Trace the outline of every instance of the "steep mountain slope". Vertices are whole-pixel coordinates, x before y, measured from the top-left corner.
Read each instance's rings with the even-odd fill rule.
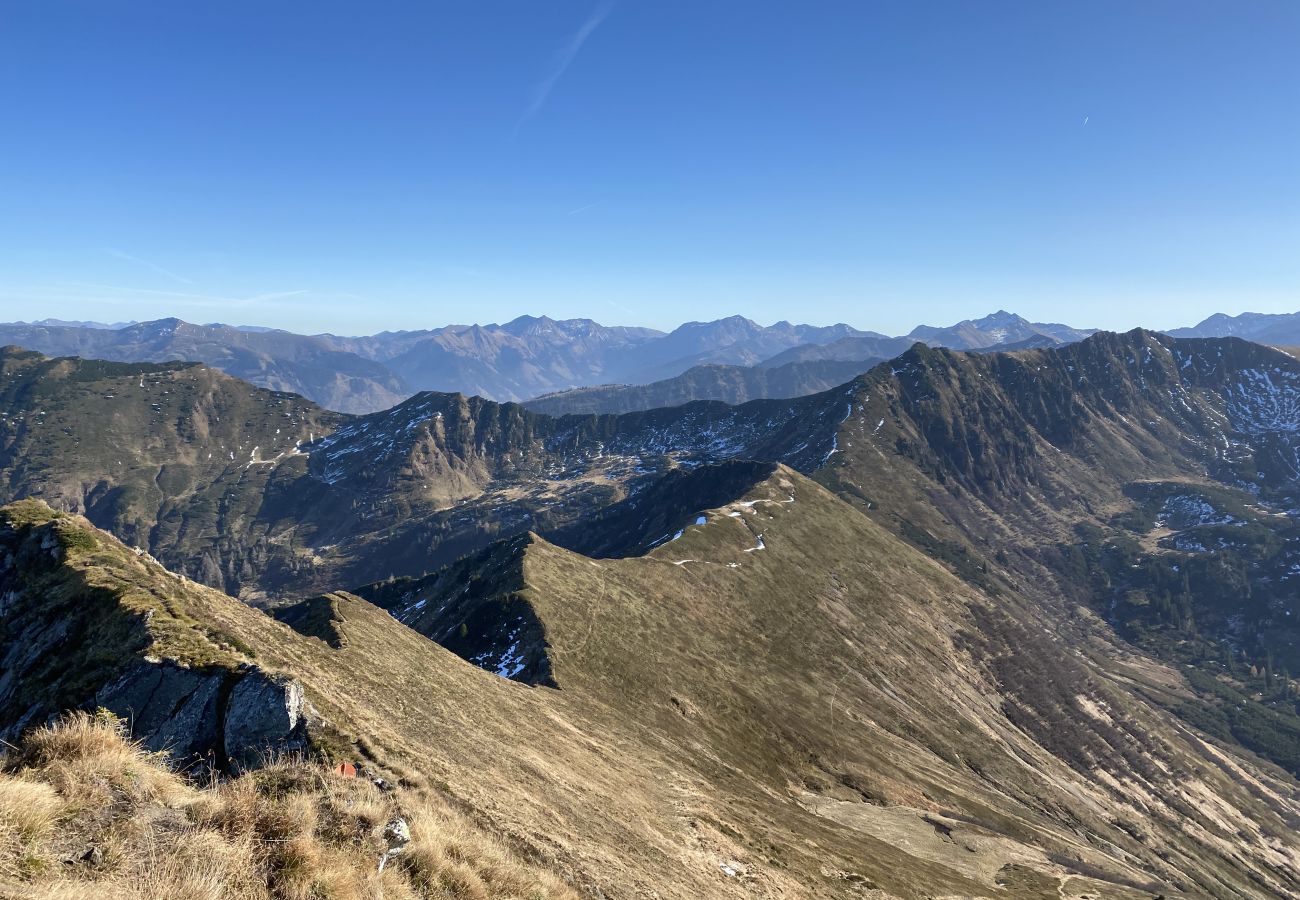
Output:
[[[1111,845],[1111,853],[1157,875],[1156,884],[1220,896],[1258,891],[1230,850],[1211,851],[1198,840],[1176,848],[1157,836],[1172,826],[1174,840],[1223,827],[1172,771],[1191,771],[1255,810],[1255,798],[1237,789],[1218,752],[1128,693],[1131,684],[1166,678],[1089,658],[1111,649],[1053,625],[1033,606],[1008,597],[990,603],[879,529],[867,528],[833,497],[786,469],[742,500],[702,514],[703,521],[647,557],[592,567],[587,561],[538,543],[523,555],[524,584],[547,630],[553,675],[564,690],[621,685],[648,705],[664,694],[713,752],[744,747],[742,769],[781,769],[784,752],[804,753],[801,805],[871,838],[895,841],[910,829],[940,840],[932,862],[954,864],[942,848],[943,826],[955,826],[951,850],[983,870],[977,827],[963,836],[960,822],[980,822],[1012,796],[1046,816],[1016,814],[1017,824],[1050,846],[1064,831],[1068,846],[1046,851],[1058,863],[1075,856],[1084,872],[1095,859],[1082,847]],[[1046,892],[1055,887],[1014,866],[998,868],[1002,881]],[[636,645],[654,647],[653,664],[637,667]],[[921,809],[900,809],[903,793],[918,798]],[[1268,868],[1284,859],[1261,847],[1262,856]],[[1124,831],[1136,813],[1140,838]],[[926,820],[926,809],[939,813],[940,828]],[[1294,891],[1284,880],[1264,889]],[[863,807],[864,793],[885,808]],[[857,796],[841,794],[835,786],[852,785]],[[702,685],[734,685],[723,693]],[[1166,865],[1188,874],[1172,879]]]
[[[5,676],[0,681],[1,736],[9,740],[67,709],[91,703],[132,719],[134,735],[152,752],[166,752],[180,766],[200,765],[225,772],[247,769],[264,753],[306,749],[308,715],[297,682],[264,672],[252,663],[249,648],[240,638],[214,625],[188,586],[141,552],[131,551],[103,532],[95,532],[86,520],[57,513],[41,502],[27,500],[0,509],[0,591],[5,599],[0,651]]]
[[[647,489],[679,468],[733,457],[786,460],[809,467],[827,451],[829,411],[818,401],[761,401],[741,407],[704,403],[619,416],[548,418],[514,405],[452,395],[422,394],[386,412],[352,418],[324,411],[296,396],[260,390],[196,364],[137,365],[58,359],[11,349],[0,351],[0,497],[38,497],[65,511],[79,512],[191,577],[252,599],[286,591],[305,592],[429,570],[502,536],[533,529],[546,533],[565,528]]]
[[[274,330],[252,332],[223,325],[194,325],[174,318],[117,327],[82,327],[78,325],[14,324],[0,325],[0,345],[12,344],[49,355],[133,362],[161,362],[175,360],[202,362],[243,380],[274,390],[298,393],[326,407],[347,412],[365,412],[389,407],[411,393],[396,375],[381,365],[348,352],[331,349],[315,338]]]
[[[884,486],[901,465],[921,474],[939,490],[978,502],[988,511],[1033,517],[1045,515],[1036,527],[1067,520],[1107,503],[1129,505],[1122,488],[1131,479],[1169,477],[1213,478],[1279,500],[1297,489],[1300,363],[1283,353],[1238,340],[1176,340],[1140,330],[1123,335],[1103,333],[1067,347],[996,354],[968,354],[918,347],[842,389],[857,406],[839,433],[838,452],[828,467]]]
[[[827,360],[789,363],[775,368],[713,365],[696,366],[673,378],[645,385],[610,385],[575,389],[541,396],[525,402],[527,408],[547,415],[618,413],[681,405],[699,400],[713,400],[735,405],[757,399],[777,399],[798,397],[820,392],[847,382],[883,360],[877,359],[847,361]]]
[[[662,897],[1149,897],[1155,893],[1247,897],[1297,891],[1294,782],[1266,766],[1203,740],[1143,700],[1134,688],[1176,692],[1176,676],[1135,658],[1107,659],[1104,640],[1057,631],[1031,605],[987,598],[793,470],[782,468],[739,500],[699,512],[704,521],[646,556],[600,562],[533,538],[498,549],[506,587],[538,617],[557,690],[520,685],[463,662],[368,603],[337,593],[327,611],[336,642],[301,635],[236,601],[165,573],[75,517],[50,520],[30,505],[6,510],[13,543],[63,549],[41,577],[87,587],[65,606],[75,620],[96,599],[146,628],[167,627],[195,646],[221,648],[301,687],[308,736],[321,750],[359,759],[386,778],[425,788],[590,896],[631,897],[652,890]],[[48,593],[21,583],[16,602],[25,611],[47,602]],[[80,662],[62,673],[69,683],[82,674],[88,700],[98,678]],[[4,652],[26,639],[4,631]]]
[[[838,430],[837,449],[817,477],[978,585],[1032,596],[1061,616],[1101,616],[1129,640],[1171,662],[1192,666],[1193,695],[1168,702],[1191,722],[1242,743],[1293,771],[1300,771],[1300,692],[1283,669],[1297,667],[1299,599],[1290,570],[1300,550],[1290,516],[1296,507],[1300,366],[1291,356],[1237,340],[1175,340],[1141,331],[1123,335],[1102,334],[1063,349],[977,356],[918,348],[843,390],[856,411]]]
[[[0,348],[0,469],[5,499],[36,497],[62,510],[81,512],[133,545],[152,550],[209,584],[239,585],[282,556],[266,543],[266,528],[256,524],[274,513],[276,487],[307,467],[299,447],[337,427],[346,417],[325,411],[298,396],[262,390],[197,364],[132,364],[45,358],[35,353]]]

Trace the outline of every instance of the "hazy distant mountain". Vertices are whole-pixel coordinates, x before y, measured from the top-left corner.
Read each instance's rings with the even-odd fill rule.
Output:
[[[635,349],[664,336],[653,329],[605,326],[588,319],[556,320],[546,317],[523,316],[502,325],[451,326],[423,334],[413,332],[392,334],[381,340],[362,338],[356,346],[358,352],[370,351],[415,390],[452,391],[503,400],[520,400],[546,392],[611,380],[617,361]]]
[[[766,328],[740,315],[715,321],[686,323],[661,339],[637,348],[620,359],[614,372],[616,380],[636,384],[670,378],[696,365],[713,364],[752,366],[794,346],[820,345],[844,338],[870,335],[842,324],[823,327],[792,324],[784,320]]]
[[[844,324],[825,328],[781,322],[766,328],[738,315],[713,322],[689,322],[667,334],[653,329],[605,326],[588,319],[557,320],[546,317],[523,316],[504,324],[449,326],[430,331],[392,332],[361,338],[320,337],[331,345],[382,362],[414,389],[454,391],[502,400],[520,400],[551,392],[611,382],[643,383],[675,376],[696,365],[710,363],[750,365],[784,349],[809,342],[823,342],[858,332]]]
[[[918,325],[907,337],[930,345],[966,350],[979,349],[1023,342],[1040,335],[1049,337],[1060,343],[1069,343],[1084,339],[1096,329],[1079,329],[1055,323],[1033,323],[1016,314],[1000,310],[980,319],[963,321],[945,328]]]
[[[200,361],[261,386],[298,393],[333,410],[364,413],[386,408],[422,389],[517,401],[598,385],[642,385],[665,382],[700,366],[780,368],[790,363],[823,362],[858,363],[897,356],[918,340],[960,349],[1013,348],[1077,340],[1087,332],[1061,325],[1037,324],[1003,311],[946,328],[920,327],[907,337],[892,337],[839,324],[824,327],[781,322],[765,327],[741,316],[684,324],[667,333],[647,328],[606,326],[591,320],[524,316],[503,324],[450,325],[428,330],[384,332],[369,336],[303,335],[258,326],[196,325],[177,319],[125,324],[43,322],[0,325],[0,345],[15,344],[47,354],[135,362],[177,360]],[[711,370],[697,372],[686,380],[615,400],[594,400],[590,394],[581,402],[639,407],[657,396],[674,403],[698,399],[745,399],[808,393],[829,386],[825,379],[842,370],[829,365],[819,370],[791,370],[779,376]]]
[[[198,361],[262,387],[297,393],[327,407],[346,412],[367,412],[392,406],[411,393],[397,376],[382,365],[348,352],[334,350],[315,338],[275,330],[254,332],[223,325],[196,325],[172,318],[118,327],[24,324],[0,325],[0,345],[16,345],[52,356],[67,356],[128,362]]]
[[[653,329],[603,325],[588,319],[557,320],[546,317],[523,316],[504,324],[452,325],[430,330],[385,332],[370,336],[302,335],[255,326],[195,325],[176,319],[116,326],[93,323],[18,323],[0,326],[0,344],[18,345],[50,355],[69,355],[120,361],[161,361],[175,359],[203,362],[258,385],[299,393],[329,408],[352,413],[384,409],[420,390],[436,390],[503,400],[520,400],[561,390],[615,382],[641,383],[669,378],[700,364],[750,365],[790,347],[864,334],[844,325],[818,327],[781,322],[767,328],[737,315],[714,322],[690,322],[667,334]]]
[[[1246,312],[1236,316],[1221,314],[1212,315],[1195,326],[1168,330],[1168,334],[1177,337],[1226,337],[1231,336],[1266,344],[1291,346],[1300,345],[1300,313],[1268,314]]]
[[[1003,350],[1026,349],[1076,342],[1094,332],[1090,329],[1079,329],[1055,323],[1033,323],[1018,315],[1000,310],[980,319],[963,321],[948,327],[919,326],[906,336],[892,337],[870,332],[843,338],[821,345],[805,344],[791,348],[760,363],[764,367],[775,367],[798,361],[825,360],[854,360],[872,358],[889,358],[899,355],[918,342],[960,350]]]
[[[1003,344],[992,345],[980,348],[972,348],[966,352],[980,353],[1009,352],[1034,349],[1042,349],[1061,346],[1067,343],[1074,343],[1060,341],[1047,335],[1036,334],[1024,339]]]
[[[524,315],[504,324],[451,324],[432,329],[401,331],[388,331],[366,336],[343,336],[323,334],[313,336],[331,347],[383,362],[397,359],[421,348],[441,347],[455,351],[463,351],[466,345],[478,340],[487,340],[490,345],[522,349],[528,346],[576,344],[602,344],[629,345],[664,336],[664,332],[648,328],[602,325],[590,319],[555,320],[545,316],[539,317]]]
[[[696,366],[675,377],[641,385],[617,384],[577,388],[544,395],[524,402],[529,409],[551,415],[604,413],[621,413],[680,405],[701,400],[716,400],[735,405],[757,399],[782,399],[806,396],[843,384],[888,358],[900,355],[916,343],[909,338],[878,337],[847,337],[825,345],[806,344],[795,347],[755,366],[705,364]],[[1036,333],[1024,339],[967,351],[979,353],[1020,351],[1060,346],[1063,342],[1047,335]]]
[[[111,330],[120,329],[132,325],[137,324],[134,320],[109,324],[93,321],[81,321],[63,320],[55,318],[48,318],[29,323],[17,323],[21,324],[30,324],[36,326],[60,326]]]
[[[758,364],[761,368],[776,368],[797,362],[828,361],[854,361],[873,358],[888,359],[904,352],[917,341],[906,338],[869,333],[863,336],[845,337],[822,345],[806,344],[793,347],[763,361]]]
[[[551,415],[604,413],[620,413],[676,406],[700,400],[712,400],[735,404],[757,399],[781,399],[805,396],[840,385],[865,372],[883,360],[873,358],[862,360],[818,360],[791,363],[773,368],[757,366],[703,365],[694,367],[675,377],[643,385],[608,385],[578,388],[541,396],[524,402],[529,409]]]

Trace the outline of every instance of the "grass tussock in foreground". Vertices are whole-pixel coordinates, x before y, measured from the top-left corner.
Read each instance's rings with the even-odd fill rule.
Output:
[[[164,761],[127,741],[117,720],[80,713],[32,732],[0,762],[0,899],[83,900],[110,897],[132,900],[364,900],[414,900],[426,898],[577,900],[573,891],[558,878],[521,860],[434,795],[404,787],[385,793],[365,779],[345,778],[311,762],[280,762],[230,780],[200,788],[168,769]],[[391,826],[398,818],[406,824],[410,836]]]

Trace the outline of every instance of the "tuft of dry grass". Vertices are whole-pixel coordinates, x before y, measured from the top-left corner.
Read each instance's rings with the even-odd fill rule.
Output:
[[[466,820],[445,806],[422,799],[412,805],[407,819],[411,829],[411,842],[395,861],[424,896],[462,898],[466,900],[488,900],[499,897],[561,897],[569,895],[567,885],[554,875],[525,865],[512,853],[498,842],[485,842]]]
[[[185,784],[166,768],[159,757],[146,753],[126,739],[123,724],[109,714],[94,716],[79,711],[50,726],[31,731],[16,754],[8,761],[7,768],[18,766],[30,772],[38,772],[42,781],[51,787],[68,803],[79,806],[96,807],[117,802],[150,803],[172,806],[185,794]]]
[[[142,751],[111,717],[77,713],[31,734],[0,763],[0,899],[91,900],[108,896],[134,900],[398,900],[528,898],[532,900],[576,900],[576,894],[562,880],[518,858],[435,796],[406,789],[385,793],[364,779],[344,778],[314,763],[284,760],[234,779],[198,786],[167,769],[161,757]],[[380,862],[390,850],[383,829],[399,816],[408,823],[412,840],[381,869]]]
[[[30,782],[14,778],[0,781],[0,829],[4,834],[27,838],[36,837],[44,833],[53,823],[62,805],[56,792],[47,784]]]

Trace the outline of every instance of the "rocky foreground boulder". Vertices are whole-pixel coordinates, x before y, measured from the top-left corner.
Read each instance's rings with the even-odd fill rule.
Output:
[[[95,703],[131,723],[133,736],[153,752],[166,752],[180,766],[203,764],[221,771],[240,772],[261,766],[267,759],[286,754],[303,753],[308,749],[307,722],[310,711],[301,683],[285,676],[268,674],[255,666],[232,670],[220,668],[198,672],[171,661],[143,660],[96,694]]]

